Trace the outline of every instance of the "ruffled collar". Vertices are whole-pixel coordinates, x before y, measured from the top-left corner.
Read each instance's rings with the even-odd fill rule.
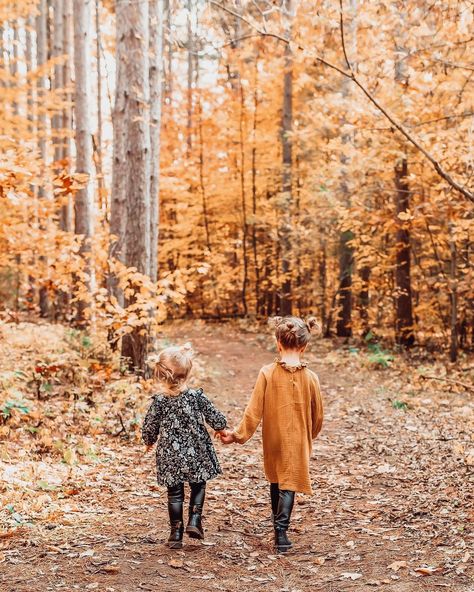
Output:
[[[297,365],[289,365],[285,362],[278,359],[277,358],[276,363],[279,365],[284,369],[290,372],[295,372],[302,369],[307,367],[307,363],[303,362],[301,362]]]

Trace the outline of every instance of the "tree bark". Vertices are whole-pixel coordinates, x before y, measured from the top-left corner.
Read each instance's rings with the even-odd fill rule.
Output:
[[[136,268],[139,273],[149,276],[150,270],[150,118],[149,105],[150,101],[149,42],[149,2],[137,2],[133,0],[122,1],[116,4],[117,24],[117,53],[126,56],[125,70],[126,96],[125,127],[126,131],[124,152],[126,164],[124,186],[126,200],[127,222],[125,232],[125,263],[127,267]],[[136,327],[122,339],[122,356],[129,360],[130,367],[140,371],[144,369],[148,343],[147,327],[143,326]],[[127,305],[133,304],[136,298],[132,295],[127,297]]]
[[[107,206],[103,169],[103,114],[102,103],[103,99],[102,80],[102,62],[101,39],[100,16],[100,0],[95,0],[95,14],[96,50],[97,106],[97,135],[95,143],[95,150],[96,156],[95,161],[98,196],[98,206],[101,213],[101,218],[104,224],[107,222],[108,204]]]
[[[64,55],[64,51],[63,45],[64,39],[63,23],[64,13],[63,0],[54,0],[53,4],[54,16],[53,41],[53,57],[57,59]],[[54,148],[54,157],[56,174],[60,174],[63,165],[61,162],[63,158],[63,136],[62,132],[63,126],[63,119],[61,111],[57,111],[53,116],[52,121],[52,137]],[[54,75],[52,85],[57,97],[65,86],[63,78],[64,70],[62,63],[56,63],[54,67]]]
[[[354,237],[352,230],[345,230],[340,233],[339,242],[339,289],[337,294],[338,314],[336,324],[336,334],[340,337],[352,337],[352,311],[353,307],[352,280],[354,253],[350,242]],[[340,191],[343,203],[348,210],[351,206],[351,191],[349,185],[349,168],[351,161],[350,157],[345,153],[343,148],[341,156],[341,174]],[[350,47],[350,57],[356,56],[357,6],[357,0],[350,0],[350,24],[348,28]],[[347,106],[347,110],[350,110],[350,103],[351,91],[349,79],[345,78],[342,81],[342,94]],[[348,146],[353,143],[353,134],[346,131],[342,137],[342,144]],[[340,123],[344,126],[347,122],[345,116]],[[354,70],[355,64],[351,62],[350,65]]]
[[[411,347],[414,343],[411,282],[411,251],[409,231],[405,222],[397,217],[396,246],[395,295],[396,307],[396,317],[395,328],[396,342],[405,347]],[[405,157],[395,166],[396,208],[396,214],[405,213],[409,210],[409,199],[410,193],[407,179],[408,171],[408,165]]]
[[[159,188],[160,166],[160,139],[163,85],[163,26],[164,4],[163,0],[150,0],[150,7],[150,86],[150,135],[151,151],[150,156],[151,160],[150,171],[150,278],[156,282],[158,275],[158,243],[159,221]]]
[[[453,363],[457,361],[458,355],[458,306],[457,281],[457,252],[452,223],[449,226],[450,242],[449,240],[450,248],[450,298],[451,304],[450,327],[450,361]]]
[[[293,126],[293,61],[291,47],[288,43],[285,48],[283,91],[282,122],[281,127],[282,162],[282,195],[280,217],[278,233],[280,242],[282,283],[279,300],[281,315],[292,315],[292,286],[291,282],[292,228],[291,212],[292,206],[292,143],[291,134]],[[291,38],[293,13],[292,0],[285,0],[285,10],[288,21],[287,30],[288,38]]]
[[[194,59],[193,55],[194,47],[194,37],[192,23],[193,0],[187,0],[187,83],[187,124],[186,128],[187,156],[190,159],[193,141],[192,135],[193,117],[193,91],[194,69]]]
[[[78,295],[76,321],[81,327],[87,323],[86,311],[89,297],[84,294],[84,290],[90,294],[93,286],[93,272],[90,260],[90,240],[93,234],[93,221],[94,217],[93,206],[93,157],[92,134],[90,115],[90,107],[92,103],[92,98],[90,84],[90,62],[89,58],[91,41],[91,12],[92,0],[74,0],[73,4],[74,14],[74,52],[75,86],[74,99],[76,155],[76,172],[86,176],[83,187],[75,194],[75,233],[81,237],[81,246],[80,251],[84,259],[84,274],[81,283],[78,287],[82,296]]]
[[[38,78],[37,87],[37,115],[38,147],[42,163],[43,179],[45,182],[46,174],[46,165],[48,160],[47,143],[47,135],[48,119],[45,105],[48,86],[48,79],[45,73]],[[47,27],[48,9],[47,0],[39,0],[38,7],[38,13],[36,19],[36,33],[37,55],[36,57],[37,67],[41,67],[47,62],[48,56],[48,32]],[[48,316],[49,312],[49,296],[45,280],[39,288],[39,300],[40,316],[44,318]],[[38,190],[38,198],[42,199],[46,198],[46,191],[43,183]],[[42,266],[47,270],[47,263],[44,257],[41,257]]]
[[[71,134],[73,126],[71,102],[72,104],[72,85],[73,51],[73,15],[72,0],[63,0],[63,50],[66,57],[63,66],[63,71],[62,78],[65,90],[64,97],[67,104],[63,109],[62,118],[62,127],[66,134],[64,139],[63,154],[64,167],[67,172],[71,172],[73,153],[73,139]],[[72,232],[74,223],[74,215],[73,201],[71,195],[68,195],[66,200],[61,209],[60,222],[60,228],[65,231]]]
[[[408,172],[408,160],[404,154],[395,165],[396,211],[397,216],[396,247],[395,292],[396,311],[395,328],[395,337],[398,344],[408,348],[414,344],[414,324],[412,308],[411,275],[411,250],[410,237],[407,222],[399,218],[397,214],[404,214],[409,211],[410,201],[410,191],[407,178]],[[408,54],[405,45],[407,34],[403,4],[395,1],[395,8],[399,14],[399,23],[395,39],[395,81],[404,92],[408,83],[407,62],[399,58],[401,54]]]

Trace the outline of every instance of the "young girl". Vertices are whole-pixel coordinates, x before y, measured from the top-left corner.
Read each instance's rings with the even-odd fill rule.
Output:
[[[150,365],[154,367],[154,377],[161,386],[160,394],[155,395],[146,415],[142,430],[142,436],[145,444],[150,447],[158,440],[156,452],[157,477],[158,483],[168,488],[168,508],[171,531],[168,541],[169,546],[174,549],[181,548],[184,530],[183,519],[184,483],[189,482],[190,490],[189,517],[186,532],[191,538],[203,539],[202,516],[205,494],[206,482],[221,474],[221,469],[211,439],[205,425],[204,420],[215,430],[220,431],[226,429],[226,417],[218,411],[204,394],[202,389],[189,389],[186,383],[192,368],[192,349],[189,343],[182,347],[169,347],[160,352],[154,359],[150,359]]]
[[[312,494],[309,472],[309,461],[312,449],[312,441],[322,429],[323,407],[317,375],[307,368],[301,357],[310,339],[311,334],[320,330],[316,319],[310,317],[306,322],[296,317],[290,316],[284,318],[276,317],[272,320],[280,356],[279,360],[261,369],[255,387],[240,424],[234,431],[220,434],[221,440],[227,444],[233,442],[243,444],[251,438],[263,417],[263,448],[265,473],[269,482],[276,548],[278,552],[286,552],[292,545],[287,535],[296,492]]]

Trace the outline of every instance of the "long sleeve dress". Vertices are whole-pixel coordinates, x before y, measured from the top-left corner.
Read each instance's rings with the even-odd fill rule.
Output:
[[[308,494],[312,493],[309,471],[309,461],[312,450],[312,441],[320,432],[323,419],[323,406],[318,377],[302,363],[298,366],[288,366],[281,361],[262,367],[258,376],[256,384],[239,426],[234,431],[235,440],[242,444],[252,437],[259,424],[263,419],[263,450],[265,475],[269,482],[279,484],[279,488]]]
[[[176,396],[155,395],[146,415],[142,429],[142,437],[145,445],[151,445],[158,441],[156,452],[157,480],[158,484],[170,487],[186,482],[197,483],[210,480],[222,473],[212,441],[205,425],[205,421],[215,430],[225,429],[227,424],[225,416],[217,410],[201,389],[188,389]]]

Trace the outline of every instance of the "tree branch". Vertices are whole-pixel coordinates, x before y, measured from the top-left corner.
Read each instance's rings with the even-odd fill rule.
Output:
[[[342,38],[344,56],[349,69],[349,72],[342,69],[318,56],[314,58],[316,62],[336,71],[343,76],[351,79],[367,98],[386,119],[420,152],[425,156],[439,176],[445,180],[449,186],[469,200],[474,203],[474,193],[471,192],[452,178],[450,174],[444,170],[442,166],[420,143],[417,139],[413,136],[384,108],[356,76],[352,69],[348,60],[345,48],[344,29],[342,0],[340,0],[341,13],[340,20],[341,40]],[[208,0],[209,4],[232,15],[241,20],[263,37],[269,37],[274,38],[286,44],[290,43],[288,39],[280,35],[261,29],[242,15],[225,6],[214,0]],[[303,46],[297,44],[298,49],[305,50]]]

